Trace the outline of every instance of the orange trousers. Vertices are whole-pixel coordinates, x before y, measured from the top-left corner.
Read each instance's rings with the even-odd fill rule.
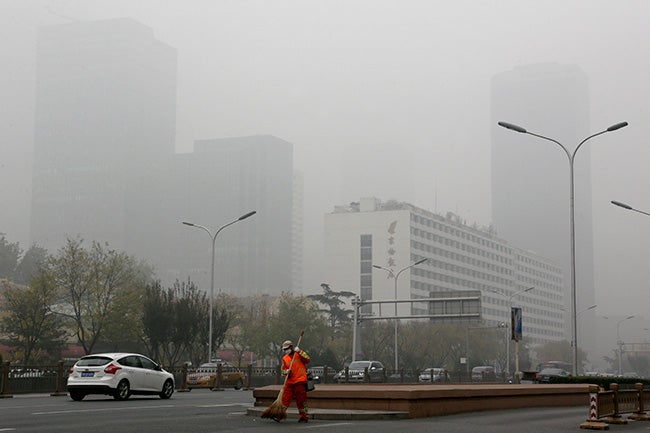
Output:
[[[283,406],[289,407],[291,403],[295,398],[297,407],[301,418],[308,419],[307,400],[306,382],[301,382],[290,385],[286,385],[283,392],[282,401]]]

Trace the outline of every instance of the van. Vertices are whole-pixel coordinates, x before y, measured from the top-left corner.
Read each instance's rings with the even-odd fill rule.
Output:
[[[494,381],[496,378],[495,371],[494,367],[490,366],[477,366],[472,369],[471,376],[472,382],[489,381]]]

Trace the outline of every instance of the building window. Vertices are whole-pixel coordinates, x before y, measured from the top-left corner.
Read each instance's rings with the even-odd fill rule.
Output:
[[[361,300],[368,300],[372,299],[372,235],[360,235],[360,290]],[[363,313],[371,313],[371,305],[363,305],[360,310]]]

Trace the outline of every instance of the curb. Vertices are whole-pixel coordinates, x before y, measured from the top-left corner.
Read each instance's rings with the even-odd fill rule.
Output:
[[[329,409],[309,408],[309,418],[317,420],[385,420],[408,419],[408,412],[394,411],[381,411],[359,410],[347,410]],[[254,407],[247,409],[246,415],[251,416],[259,417],[266,407]],[[287,408],[287,419],[298,419],[299,416],[296,408]]]

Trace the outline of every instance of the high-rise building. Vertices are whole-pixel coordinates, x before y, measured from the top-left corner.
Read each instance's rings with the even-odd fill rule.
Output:
[[[278,295],[282,292],[292,290],[293,264],[292,206],[295,190],[293,184],[293,145],[272,135],[199,140],[195,142],[194,152],[177,155],[169,187],[169,199],[177,204],[176,215],[181,215],[183,220],[207,227],[213,231],[250,211],[257,211],[256,215],[223,230],[216,239],[215,292],[223,292],[243,296],[262,294]],[[165,233],[172,246],[164,271],[181,280],[189,277],[203,288],[209,287],[210,273],[211,242],[206,232],[182,225],[178,222]]]
[[[572,153],[580,142],[592,132],[589,128],[589,93],[587,76],[578,66],[550,63],[524,66],[498,74],[492,80],[492,221],[499,236],[520,247],[531,250],[561,265],[566,276],[566,340],[571,341],[571,307],[570,285],[571,263],[570,208],[570,168],[567,156],[560,146],[553,142],[503,129],[496,124],[500,120],[521,126],[532,132],[557,140]],[[595,304],[593,262],[591,171],[590,149],[588,144],[579,149],[574,162],[576,251],[577,309],[583,310]],[[579,322],[578,331],[580,348],[588,347],[592,338],[588,324],[594,315],[594,311],[585,311]]]
[[[384,203],[375,198],[363,198],[358,202],[345,206],[337,206],[333,212],[325,215],[325,256],[323,266],[327,281],[334,290],[347,290],[356,293],[363,300],[401,300],[433,298],[443,295],[471,293],[480,296],[480,318],[487,324],[510,323],[510,305],[523,307],[524,340],[531,345],[564,340],[564,320],[562,311],[564,300],[562,268],[541,256],[514,246],[496,235],[491,229],[468,225],[456,215],[450,212],[443,216],[409,204],[392,200]],[[397,316],[433,314],[429,302],[398,304]],[[393,303],[373,304],[370,312],[379,317],[394,317]],[[426,262],[408,269],[399,276],[397,286],[387,269],[395,274],[425,257]]]
[[[292,285],[295,292],[302,294],[304,291],[303,268],[304,248],[303,244],[304,240],[303,232],[304,228],[304,174],[300,171],[295,170],[293,177],[292,223]]]
[[[216,240],[215,289],[240,295],[263,293],[276,295],[300,285],[300,262],[293,254],[292,242],[302,242],[301,211],[302,186],[293,182],[293,149],[290,143],[272,136],[258,136],[196,141],[193,153],[175,154],[176,54],[174,49],[155,39],[151,29],[130,19],[103,20],[42,28],[39,34],[37,58],[36,120],[31,230],[32,241],[51,250],[59,249],[68,237],[100,242],[152,264],[158,278],[165,284],[190,279],[206,290],[210,287],[211,244],[206,234],[180,224],[184,220],[215,229],[250,211],[258,211],[256,216],[223,231]]]
[[[109,243],[111,247],[137,255],[162,248],[160,190],[156,181],[162,176],[174,152],[175,139],[176,89],[176,50],[155,38],[151,28],[127,18],[43,27],[39,30],[37,52],[36,107],[31,225],[31,241],[51,250],[59,248],[68,237]]]

